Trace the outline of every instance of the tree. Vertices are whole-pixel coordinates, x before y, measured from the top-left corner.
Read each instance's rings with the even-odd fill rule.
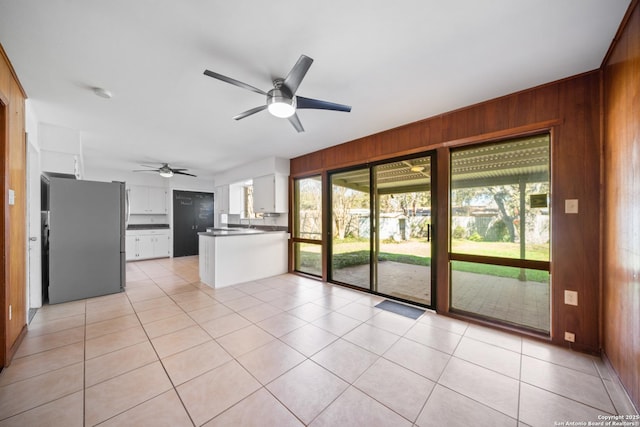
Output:
[[[334,225],[333,234],[340,239],[344,239],[348,235],[352,233],[353,221],[356,217],[352,213],[352,209],[369,209],[369,196],[368,192],[357,191],[350,188],[338,185],[333,185],[332,190],[332,217]],[[357,224],[356,229],[357,232]]]
[[[322,184],[320,179],[308,178],[297,181],[297,198],[296,202],[298,206],[296,211],[298,216],[296,220],[297,226],[298,237],[304,237],[317,239],[321,239],[322,225]]]
[[[500,213],[500,218],[507,230],[509,235],[509,242],[515,242],[515,233],[514,220],[518,213],[517,207],[513,206],[514,199],[518,199],[518,188],[513,185],[506,185],[504,186],[499,186],[487,188],[493,197],[493,200],[496,204]]]
[[[452,195],[452,199],[455,207],[462,207],[466,206],[470,208],[474,205],[486,205],[494,203],[498,211],[498,221],[503,222],[508,234],[508,241],[515,242],[520,232],[513,223],[520,220],[521,207],[520,206],[520,184],[509,184],[507,185],[499,185],[487,187],[479,187],[455,189]],[[548,193],[549,189],[549,182],[541,182],[537,183],[526,183],[524,198],[527,203],[531,194]],[[527,209],[525,221],[526,224],[533,222],[537,212]]]

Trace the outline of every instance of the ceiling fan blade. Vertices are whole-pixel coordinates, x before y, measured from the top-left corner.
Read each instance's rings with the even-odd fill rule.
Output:
[[[256,107],[239,114],[233,117],[236,120],[240,120],[244,118],[259,112],[267,108],[266,104],[261,106],[257,107]]]
[[[209,70],[204,70],[204,74],[208,76],[222,81],[254,92],[267,96],[267,93],[257,88],[229,77],[213,72]]]
[[[285,79],[283,84],[288,88],[291,93],[291,96],[295,94],[299,86],[313,62],[313,59],[302,54],[298,60]]]
[[[159,168],[156,166],[154,166],[142,164],[139,166],[147,167],[155,169]]]
[[[298,133],[303,132],[304,132],[304,129],[297,115],[297,114],[294,113],[293,115],[288,118],[288,119],[297,131]]]
[[[173,170],[174,174],[186,175],[189,176],[196,177],[198,176],[188,173],[177,170],[173,169],[175,170]]]
[[[171,167],[172,171],[176,172],[177,171],[185,171],[189,169],[185,168],[172,168]]]
[[[319,109],[336,111],[349,112],[351,111],[351,106],[340,104],[315,99],[300,97],[302,96],[296,96],[296,108],[301,109]]]
[[[147,169],[143,170],[133,170],[133,172],[157,172],[160,170],[158,169]]]

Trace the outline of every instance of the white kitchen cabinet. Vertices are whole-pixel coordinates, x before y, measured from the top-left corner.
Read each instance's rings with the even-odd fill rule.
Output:
[[[126,257],[127,261],[166,257],[170,257],[171,239],[171,235],[169,230],[137,230],[133,231],[127,231],[126,238]]]
[[[144,186],[130,186],[127,191],[128,191],[130,211],[131,214],[167,214],[167,192],[165,188]]]
[[[130,214],[144,214],[149,213],[148,202],[148,187],[144,186],[132,186],[127,189],[128,195]]]
[[[128,261],[137,259],[137,237],[132,235],[130,235],[127,231],[125,242],[126,260]]]
[[[271,174],[266,176],[258,177],[253,179],[253,202],[254,212],[259,213],[284,213],[288,212],[288,176],[277,174]]]
[[[162,257],[166,257],[170,256],[170,242],[171,236],[167,233],[163,235],[154,236],[152,243],[153,248],[152,251],[154,258]]]
[[[215,201],[217,208],[218,214],[240,214],[243,210],[243,195],[244,185],[240,184],[233,184],[229,185],[225,185],[216,187],[215,192]]]
[[[241,214],[244,210],[245,200],[244,202],[245,187],[246,187],[244,183],[238,183],[236,184],[232,184],[228,186],[229,189],[228,204],[229,209],[228,214]]]
[[[157,237],[153,235],[140,235],[137,239],[137,255],[138,259],[146,259],[154,257],[154,241]]]
[[[216,203],[218,213],[225,214],[229,214],[229,187],[230,186],[226,185],[216,187],[215,192],[215,205]]]
[[[148,195],[148,201],[149,213],[156,214],[167,214],[167,192],[165,188],[155,187],[148,187],[149,190]]]

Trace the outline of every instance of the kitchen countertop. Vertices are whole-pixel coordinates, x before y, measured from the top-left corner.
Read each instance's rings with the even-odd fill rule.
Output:
[[[287,231],[249,228],[206,227],[211,231],[198,233],[199,261],[199,274],[201,282],[214,288],[218,288],[244,282],[275,276],[286,273],[288,269],[288,241],[289,235]]]
[[[127,226],[127,230],[140,230],[159,229],[168,229],[170,228],[169,224],[130,224]]]
[[[198,234],[202,236],[220,237],[223,236],[237,236],[257,234],[278,233],[286,233],[282,230],[264,230],[249,228],[210,228],[205,232],[199,232]]]

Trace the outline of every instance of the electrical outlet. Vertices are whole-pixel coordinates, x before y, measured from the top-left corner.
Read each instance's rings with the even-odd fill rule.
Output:
[[[565,213],[568,214],[577,214],[578,212],[578,199],[566,199],[565,202]]]
[[[564,300],[565,304],[570,305],[577,306],[578,304],[578,295],[577,291],[564,290]]]
[[[9,305],[9,321],[13,320],[12,319],[12,305]]]
[[[575,341],[575,334],[571,332],[565,332],[564,338],[565,340],[566,341],[574,343]]]

